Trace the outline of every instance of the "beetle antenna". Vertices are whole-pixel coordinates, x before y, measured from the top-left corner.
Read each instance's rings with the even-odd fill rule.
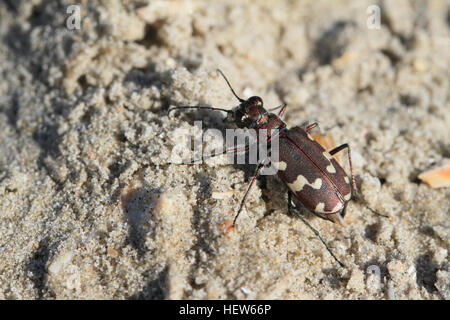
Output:
[[[236,94],[228,80],[224,74],[220,69],[217,69],[217,72],[220,73],[228,85],[233,94],[241,103],[244,102],[246,101],[242,99]]]
[[[170,111],[171,112],[177,109],[205,109],[212,110],[221,111],[229,113],[233,113],[231,112],[233,111],[220,108],[209,107],[193,106],[177,106],[168,109],[167,114],[170,115]]]

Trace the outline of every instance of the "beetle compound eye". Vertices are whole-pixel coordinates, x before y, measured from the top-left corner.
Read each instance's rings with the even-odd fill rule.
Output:
[[[248,100],[246,101],[250,102],[251,105],[259,107],[262,107],[262,100],[261,98],[257,96],[255,96],[248,98]]]
[[[263,106],[263,102],[261,98],[258,97],[257,100],[257,104],[260,108],[261,107]]]
[[[257,96],[253,96],[249,98],[248,101],[250,101],[252,105],[254,105],[258,107],[262,107],[263,106],[263,102],[261,98]]]

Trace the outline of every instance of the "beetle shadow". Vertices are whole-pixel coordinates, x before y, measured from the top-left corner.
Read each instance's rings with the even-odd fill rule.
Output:
[[[226,129],[230,128],[227,121],[227,117],[225,112],[218,110],[202,109],[202,107],[214,108],[215,106],[201,101],[197,104],[200,107],[197,109],[187,109],[175,110],[170,113],[170,117],[174,119],[176,118],[187,122],[191,125],[194,125],[194,123],[200,121],[201,123],[202,135],[205,135],[206,130],[211,129],[213,134],[218,130],[225,143]]]
[[[325,268],[323,271],[325,275],[325,279],[328,283],[332,289],[339,289],[345,287],[345,285],[346,279],[342,278],[339,274],[339,272],[337,268],[333,267],[329,268]]]
[[[149,63],[148,65],[140,68],[133,68],[125,74],[123,81],[125,86],[131,91],[140,91],[154,87],[158,89],[159,92],[165,92],[168,88],[172,88],[174,80],[172,76],[172,70],[158,71],[155,63]],[[170,96],[166,94],[162,94],[158,99],[160,102],[160,108],[152,108],[155,110],[159,109],[161,111],[165,112],[174,102]]]
[[[439,267],[432,259],[430,254],[423,254],[416,259],[416,266],[417,274],[416,281],[419,287],[424,288],[430,293],[437,292],[438,290],[435,284],[437,282],[437,278],[436,273]]]
[[[167,287],[168,275],[168,267],[166,266],[157,276],[148,281],[142,290],[128,298],[130,300],[162,300],[166,298],[168,289]]]
[[[170,69],[166,71],[158,72],[156,69],[156,63],[150,63],[146,66],[141,68],[133,68],[125,75],[124,80],[125,83],[132,83],[137,86],[143,88],[148,88],[155,87],[160,88],[172,86],[173,82],[172,74]]]
[[[198,284],[195,280],[198,274],[198,270],[206,270],[211,269],[211,261],[214,261],[217,254],[216,244],[220,236],[216,235],[215,230],[212,230],[208,207],[208,201],[210,201],[212,191],[211,188],[212,177],[205,172],[201,172],[196,179],[196,180],[200,181],[200,187],[197,193],[197,202],[193,209],[193,215],[191,219],[192,228],[195,235],[197,235],[195,241],[188,251],[192,253],[194,260],[190,267],[188,274],[189,285],[196,290],[201,290],[206,284]],[[208,258],[206,259],[202,258],[205,254]]]
[[[312,57],[317,59],[319,65],[325,65],[330,64],[333,60],[342,55],[356,29],[356,24],[352,21],[339,20],[334,23],[330,28],[323,32],[319,39],[316,41]]]
[[[247,181],[253,177],[256,169],[256,164],[250,164],[248,152],[245,155],[245,161],[237,161],[238,157],[242,156],[242,153],[236,153],[230,152],[224,155],[218,154],[230,147],[227,142],[227,129],[237,129],[229,124],[227,117],[224,112],[198,108],[200,109],[184,110],[178,110],[171,112],[170,117],[184,120],[192,125],[196,122],[201,121],[201,140],[205,142],[207,134],[211,136],[213,140],[222,140],[222,146],[220,150],[213,150],[211,154],[205,147],[202,151],[204,157],[210,157],[215,151],[218,157],[227,157],[228,164],[232,165],[237,169],[243,171],[245,175],[245,181]],[[200,106],[211,107],[215,107],[207,104],[199,103]],[[235,140],[233,146],[234,147],[238,147]],[[193,137],[196,141],[198,141],[198,137]],[[246,140],[244,141],[247,143],[250,141]],[[191,147],[193,144],[191,139],[191,141]]]
[[[125,220],[128,225],[128,234],[126,240],[126,245],[129,245],[136,250],[139,258],[142,258],[149,249],[147,248],[146,241],[147,237],[155,237],[156,223],[152,213],[161,192],[159,188],[152,188],[144,183],[140,186],[136,186],[133,182],[121,192],[121,203]]]
[[[56,243],[51,244],[48,236],[40,241],[38,246],[33,255],[28,262],[25,267],[26,271],[31,274],[30,278],[37,292],[38,299],[41,299],[49,295],[54,296],[53,292],[49,288],[47,284],[48,274],[47,265],[52,255],[57,247]]]

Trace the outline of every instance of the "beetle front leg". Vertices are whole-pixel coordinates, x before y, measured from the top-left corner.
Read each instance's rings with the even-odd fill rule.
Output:
[[[229,153],[237,153],[249,151],[250,145],[245,145],[245,146],[229,148],[219,153],[208,156],[203,156],[200,158],[196,159],[192,159],[186,162],[177,163],[169,162],[169,164],[183,165],[187,165],[196,163],[197,162],[206,160],[211,158]]]
[[[309,222],[298,213],[298,209],[292,205],[292,194],[289,190],[288,192],[288,212],[291,213],[291,210],[294,209],[296,210],[296,214],[298,218],[300,218],[302,222],[306,224],[314,233],[320,240],[326,248],[327,250],[332,256],[339,264],[342,268],[346,266],[336,257],[327,243],[321,236],[319,232],[313,227],[309,223]]]
[[[348,157],[351,175],[352,187],[352,198],[356,198],[368,209],[373,213],[380,216],[388,218],[388,216],[377,212],[373,209],[369,207],[358,192],[356,185],[356,181],[354,175],[352,164],[351,155],[351,151],[350,146],[346,143],[345,143],[329,151],[330,154],[333,155],[341,151],[346,148],[348,149]]]
[[[234,218],[232,226],[234,227],[237,219],[240,213],[241,212],[247,198],[250,190],[256,180],[256,179],[259,175],[261,168],[265,165],[261,162],[260,162],[257,167],[256,171],[251,181],[248,186],[247,190],[242,200],[241,201],[238,211]]]

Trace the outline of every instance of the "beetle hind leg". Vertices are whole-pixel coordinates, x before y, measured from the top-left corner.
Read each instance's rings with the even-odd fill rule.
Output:
[[[353,170],[351,156],[351,151],[350,146],[346,143],[345,143],[329,151],[329,155],[333,155],[341,151],[346,148],[348,149],[348,157],[350,169],[351,176],[351,180],[352,192],[357,192],[356,183]]]
[[[341,151],[346,148],[348,149],[348,157],[351,174],[352,199],[356,199],[360,201],[366,208],[376,215],[384,217],[389,218],[387,215],[381,214],[369,207],[358,192],[356,185],[356,178],[355,180],[352,164],[351,155],[351,151],[350,146],[346,143],[345,143],[329,151],[330,154],[333,155]],[[344,213],[341,215],[344,216]],[[342,211],[345,211],[345,207],[344,210]]]
[[[334,254],[328,244],[321,236],[319,232],[313,227],[311,225],[307,220],[303,217],[299,213],[297,208],[293,206],[292,201],[292,195],[290,191],[288,191],[288,212],[291,213],[291,210],[295,209],[297,217],[310,228],[313,232],[320,240],[334,259],[338,262],[341,267],[345,267],[345,266]]]
[[[379,213],[367,205],[367,204],[363,199],[360,194],[356,191],[352,194],[352,198],[355,199],[355,198],[359,201],[369,210],[376,215],[381,216],[387,218],[389,218],[389,216],[384,214]]]

